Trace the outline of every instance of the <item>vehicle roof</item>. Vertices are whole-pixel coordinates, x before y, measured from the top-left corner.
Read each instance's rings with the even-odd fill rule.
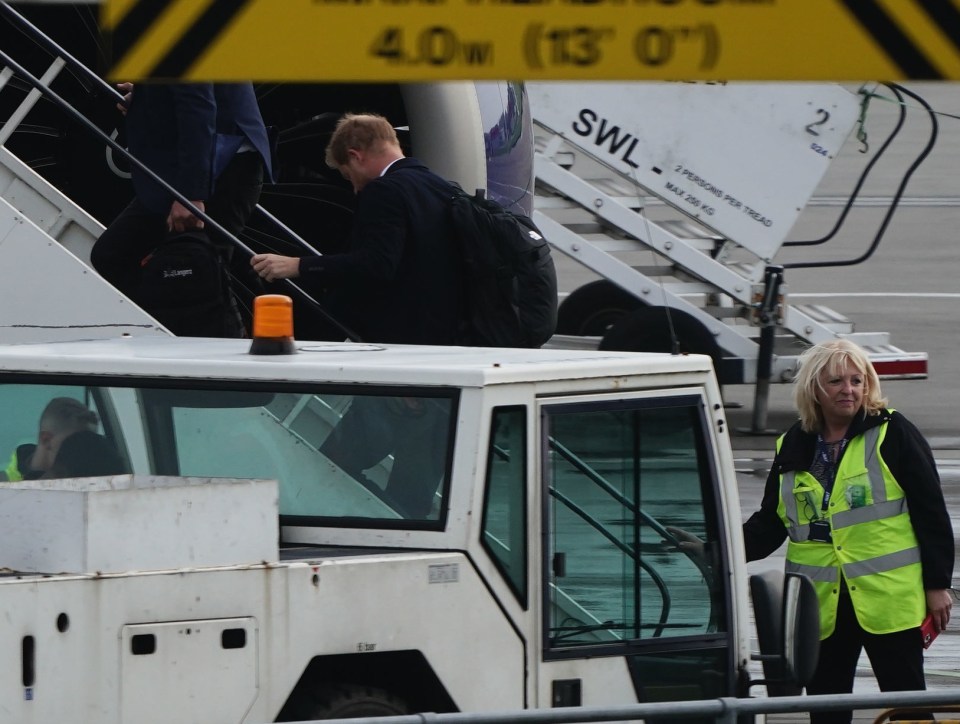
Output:
[[[362,344],[342,342],[296,342],[296,355],[249,355],[250,340],[208,339],[146,336],[115,339],[23,345],[0,345],[0,371],[49,374],[83,374],[214,379],[218,380],[247,379],[270,381],[351,382],[476,387],[497,384],[683,372],[710,372],[710,357],[698,355],[680,356],[665,354],[552,349],[505,349]]]

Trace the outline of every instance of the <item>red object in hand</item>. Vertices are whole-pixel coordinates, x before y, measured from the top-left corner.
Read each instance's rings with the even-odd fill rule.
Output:
[[[921,632],[923,639],[923,645],[924,649],[929,648],[938,635],[938,633],[933,623],[932,615],[928,614],[921,624]]]

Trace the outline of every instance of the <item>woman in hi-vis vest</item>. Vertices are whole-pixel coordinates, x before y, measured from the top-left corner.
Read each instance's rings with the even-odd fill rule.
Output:
[[[900,413],[886,407],[877,375],[863,350],[849,340],[835,340],[813,346],[802,355],[793,396],[801,419],[777,440],[776,453],[760,508],[743,526],[748,561],[768,556],[787,538],[786,569],[807,575],[813,582],[820,603],[821,647],[816,673],[806,689],[809,695],[852,692],[857,660],[865,648],[881,691],[924,690],[922,622],[929,616],[928,627],[939,633],[950,621],[954,539],[931,449],[917,428]],[[851,722],[851,711],[810,713],[814,724]]]

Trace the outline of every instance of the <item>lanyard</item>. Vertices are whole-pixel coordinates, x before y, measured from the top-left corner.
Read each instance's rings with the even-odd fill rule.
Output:
[[[821,509],[825,513],[827,510],[833,489],[838,466],[838,461],[843,448],[842,440],[837,445],[832,446],[832,450],[836,452],[836,458],[831,456],[831,446],[827,445],[822,436],[817,435],[817,455],[824,466],[825,474],[827,481],[824,486],[824,492]]]

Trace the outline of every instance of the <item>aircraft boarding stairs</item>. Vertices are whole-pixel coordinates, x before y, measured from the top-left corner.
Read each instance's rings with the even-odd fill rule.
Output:
[[[37,99],[37,94],[29,94],[18,110],[0,128],[0,263],[8,272],[0,291],[0,344],[48,342],[62,340],[115,338],[125,334],[171,334],[154,319],[103,279],[89,265],[89,253],[104,227],[3,145]],[[315,438],[336,425],[344,412],[319,395],[304,394],[296,404],[277,418],[279,424],[297,436],[307,429]],[[388,472],[386,460],[367,473],[383,488]],[[11,74],[5,70],[0,73],[0,93]]]
[[[171,335],[168,330],[106,281],[89,264],[91,248],[105,227],[4,145],[18,128],[23,129],[28,115],[42,97],[40,91],[10,84],[15,75],[8,66],[0,69],[0,99],[8,92],[19,101],[6,119],[0,119],[0,265],[8,272],[0,289],[0,344],[39,343],[83,339],[107,339],[127,335]],[[304,393],[290,409],[274,410],[278,424],[307,443],[321,439],[339,422],[349,398],[333,398]],[[385,487],[392,455],[367,472],[367,477],[381,488]],[[66,65],[58,56],[39,79],[47,89]]]
[[[115,337],[121,334],[171,334],[158,321],[100,277],[89,265],[92,246],[104,229],[103,224],[37,170],[52,166],[56,177],[58,158],[54,151],[60,136],[67,137],[68,166],[84,167],[79,159],[87,158],[87,165],[98,167],[72,181],[89,204],[96,206],[105,197],[104,207],[121,207],[130,186],[123,184],[121,164],[135,162],[113,136],[109,137],[93,118],[94,108],[78,109],[79,97],[92,96],[101,107],[111,109],[121,97],[116,90],[5,2],[0,2],[0,28],[24,34],[16,48],[27,58],[19,58],[0,46],[0,262],[10,271],[0,293],[0,343],[20,343],[66,339]],[[298,249],[313,250],[302,238],[260,205],[257,209],[271,231],[260,234],[274,241],[276,229]],[[320,315],[324,313],[314,299],[290,281],[286,284]],[[71,144],[70,133],[90,138],[90,147]],[[60,95],[52,89],[58,78],[70,89],[70,95]],[[27,153],[22,159],[7,144]],[[234,237],[234,243],[243,248],[244,242]],[[109,170],[106,179],[99,166]],[[207,226],[216,223],[204,216]],[[85,154],[100,154],[94,160]]]
[[[906,352],[892,345],[888,333],[856,331],[854,322],[825,305],[791,303],[781,271],[766,271],[784,240],[759,236],[746,245],[703,224],[701,220],[674,207],[684,205],[667,183],[652,191],[659,177],[644,178],[637,148],[656,148],[656,142],[642,137],[643,131],[622,122],[623,115],[600,130],[595,138],[582,136],[603,115],[602,100],[595,100],[593,90],[560,94],[552,84],[532,84],[530,92],[536,139],[535,169],[536,189],[534,220],[554,247],[601,277],[572,291],[561,303],[558,330],[551,346],[592,346],[643,351],[670,351],[678,340],[680,351],[709,354],[714,358],[721,384],[755,383],[763,348],[763,327],[768,326],[770,382],[790,381],[799,354],[807,345],[839,337],[851,338],[867,350],[881,377],[926,378],[927,354]],[[796,210],[806,205],[820,176],[813,175]],[[694,187],[687,176],[685,186],[705,198],[706,181]],[[576,93],[591,110],[577,114]],[[626,104],[622,89],[611,104]],[[628,165],[621,163],[632,151],[637,158]],[[682,159],[671,147],[665,158]],[[720,217],[722,198],[712,199]],[[658,113],[669,116],[660,103]]]
[[[149,334],[170,334],[159,323],[104,280],[89,265],[90,250],[103,229],[102,225],[9,150],[5,144],[40,98],[39,91],[30,90],[0,126],[0,267],[6,271],[0,290],[0,343],[24,343],[83,338],[112,338],[126,333]],[[13,70],[5,66],[0,72],[0,94],[20,92],[12,87]],[[48,86],[64,67],[63,60],[57,58],[40,79]]]

